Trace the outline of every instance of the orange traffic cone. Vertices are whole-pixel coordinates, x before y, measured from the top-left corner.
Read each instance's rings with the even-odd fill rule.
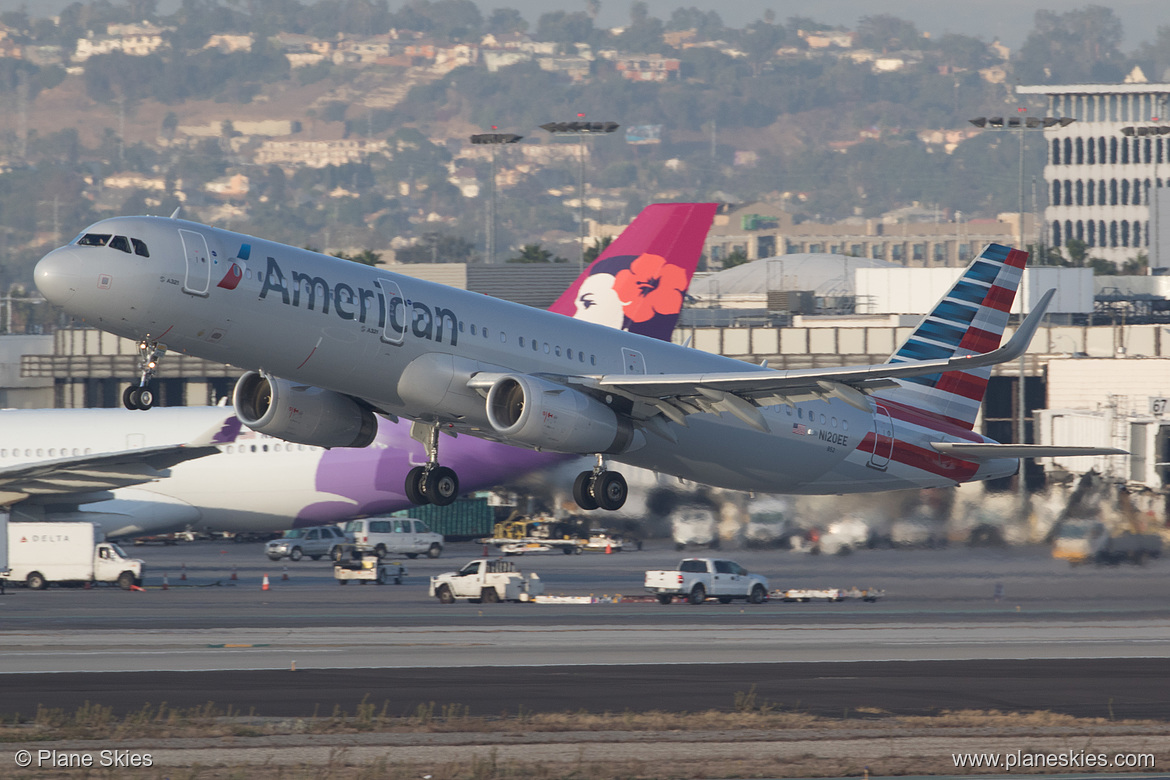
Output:
[[[164,573],[161,590],[169,590],[168,574]]]
[[[612,548],[610,540],[607,539],[605,550],[605,554],[612,554]]]
[[[186,581],[187,577],[185,563],[181,564],[181,572],[180,581]]]
[[[268,591],[270,588],[269,578],[266,572],[263,577],[262,586],[261,591]]]
[[[238,581],[237,567],[233,566],[233,570],[231,574],[229,579],[232,581]]]
[[[287,565],[284,565],[281,580],[284,581],[289,581],[289,577],[288,572]]]

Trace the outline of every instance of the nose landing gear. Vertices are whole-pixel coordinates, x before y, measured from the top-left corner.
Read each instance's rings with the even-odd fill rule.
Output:
[[[158,364],[166,351],[165,346],[161,346],[156,342],[141,341],[138,345],[141,376],[139,385],[127,387],[123,393],[123,405],[130,410],[148,410],[153,407],[156,400],[155,395],[150,383],[157,371]]]
[[[597,457],[597,463],[593,470],[581,472],[574,481],[573,498],[582,510],[590,510],[599,508],[611,511],[619,509],[624,505],[628,495],[628,487],[624,478],[619,472],[607,470],[600,453]]]
[[[413,504],[420,505],[431,503],[440,506],[445,506],[454,502],[459,494],[459,481],[456,472],[451,468],[440,466],[438,462],[438,444],[439,428],[437,423],[423,424],[417,422],[412,424],[411,436],[426,446],[428,461],[425,466],[416,466],[408,472],[405,482],[405,495]]]

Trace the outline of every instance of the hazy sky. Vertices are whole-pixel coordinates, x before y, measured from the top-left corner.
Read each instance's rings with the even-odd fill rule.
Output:
[[[674,8],[691,6],[718,12],[726,25],[740,27],[763,16],[766,9],[772,9],[779,21],[794,16],[808,16],[825,23],[853,27],[862,16],[887,13],[915,22],[919,29],[936,34],[949,32],[969,34],[989,40],[998,38],[1010,47],[1017,47],[1031,28],[1035,10],[1067,11],[1094,4],[1111,7],[1124,25],[1125,37],[1124,48],[1128,51],[1152,37],[1152,31],[1161,25],[1170,25],[1170,4],[1165,0],[967,0],[963,3],[952,0],[819,0],[815,3],[769,0],[645,0],[652,15],[666,20]],[[485,13],[496,7],[518,8],[532,23],[542,13],[558,9],[573,11],[584,10],[584,0],[474,0]],[[628,22],[631,0],[601,0],[601,15],[597,23],[606,27]],[[0,0],[0,10],[13,10],[25,7],[38,14],[52,14],[73,0]],[[160,10],[167,11],[177,7],[179,0],[160,0]],[[391,9],[403,6],[403,0],[390,0]]]

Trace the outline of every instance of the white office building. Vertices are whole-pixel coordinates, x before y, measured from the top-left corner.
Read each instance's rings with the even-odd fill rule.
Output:
[[[1170,245],[1150,232],[1158,199],[1170,206],[1170,192],[1159,197],[1158,188],[1166,187],[1170,174],[1170,136],[1149,131],[1151,127],[1170,123],[1170,84],[1156,83],[1018,86],[1017,94],[1048,96],[1048,117],[1071,117],[1077,121],[1062,127],[1057,125],[1044,131],[1047,148],[1045,175],[1049,204],[1044,215],[1049,243],[1063,247],[1070,238],[1086,242],[1090,256],[1121,263],[1147,253],[1153,268],[1170,266]],[[1124,135],[1123,128],[1141,128],[1140,134]]]

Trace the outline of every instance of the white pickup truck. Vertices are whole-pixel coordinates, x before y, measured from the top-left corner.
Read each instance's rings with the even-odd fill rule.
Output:
[[[710,598],[716,598],[722,603],[728,603],[734,599],[744,599],[752,603],[760,603],[766,600],[768,592],[768,582],[763,576],[751,574],[740,565],[730,560],[703,558],[689,558],[681,561],[677,570],[650,570],[645,573],[644,588],[655,595],[661,604],[669,604],[676,597],[684,598],[692,604],[699,604]]]
[[[494,603],[502,601],[531,602],[535,596],[542,595],[544,591],[543,584],[536,573],[525,575],[509,560],[483,558],[472,560],[458,571],[441,573],[430,578],[429,595],[439,598],[440,603],[449,604],[461,597],[473,603]]]

